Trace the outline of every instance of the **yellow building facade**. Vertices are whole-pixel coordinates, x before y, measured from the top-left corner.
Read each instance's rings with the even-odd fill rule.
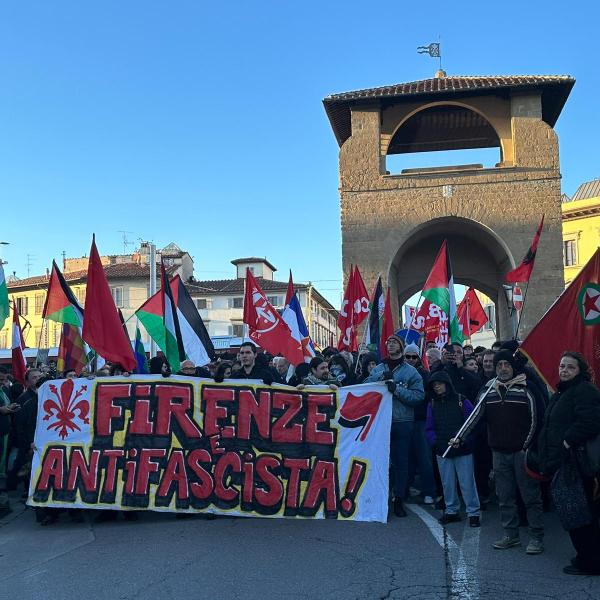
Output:
[[[600,178],[581,184],[572,198],[563,195],[562,204],[563,257],[565,285],[571,283],[576,276],[589,260],[600,245]]]

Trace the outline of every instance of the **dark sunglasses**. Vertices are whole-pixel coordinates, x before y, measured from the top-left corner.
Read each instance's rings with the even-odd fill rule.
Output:
[[[414,360],[418,360],[419,358],[419,356],[417,355],[405,355],[406,360],[407,359]]]

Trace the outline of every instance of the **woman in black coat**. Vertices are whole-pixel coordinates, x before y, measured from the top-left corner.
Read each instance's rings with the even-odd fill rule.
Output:
[[[540,472],[551,477],[560,467],[566,455],[600,433],[600,390],[591,383],[591,375],[589,367],[583,356],[576,352],[566,352],[562,355],[559,367],[559,382],[556,393],[551,397],[544,419],[544,424],[538,439],[538,455]],[[600,530],[597,511],[593,510],[595,517],[591,524],[568,531],[577,555],[563,571],[568,574],[583,575],[600,575]],[[590,505],[594,510],[593,493],[594,479],[584,478],[584,486],[588,494]]]

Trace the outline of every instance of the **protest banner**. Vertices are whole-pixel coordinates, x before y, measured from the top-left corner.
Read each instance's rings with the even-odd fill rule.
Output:
[[[225,514],[243,516],[326,518],[386,522],[388,509],[388,479],[391,396],[383,383],[359,385],[333,390],[326,386],[306,387],[302,391],[283,385],[268,386],[259,381],[231,380],[219,384],[209,379],[138,375],[126,377],[48,381],[40,388],[34,453],[28,503],[32,506]]]

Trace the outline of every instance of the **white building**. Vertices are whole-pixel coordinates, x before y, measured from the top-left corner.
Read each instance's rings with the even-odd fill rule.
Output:
[[[234,279],[197,281],[193,279],[186,282],[187,286],[211,337],[224,336],[243,337],[245,333],[243,321],[244,286],[246,268],[249,268],[258,281],[269,301],[274,307],[283,310],[288,282],[277,281],[273,279],[276,268],[265,258],[250,257],[231,260],[236,269]],[[303,313],[313,342],[322,348],[337,343],[337,323],[338,311],[309,283],[295,283]]]

